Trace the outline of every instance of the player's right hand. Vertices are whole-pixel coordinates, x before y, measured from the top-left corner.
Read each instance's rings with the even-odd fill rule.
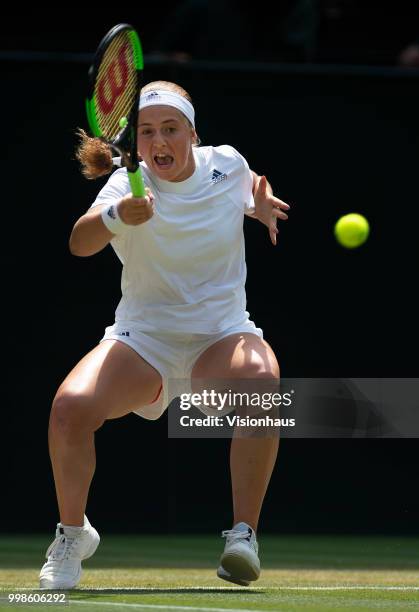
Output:
[[[128,225],[139,225],[149,220],[154,215],[154,197],[150,190],[146,187],[146,195],[143,197],[134,197],[131,193],[123,197],[118,204],[118,213],[122,221]]]

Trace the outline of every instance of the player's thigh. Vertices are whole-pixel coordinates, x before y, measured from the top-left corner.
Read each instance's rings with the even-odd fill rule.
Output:
[[[125,343],[115,340],[104,340],[81,360],[68,375],[58,390],[54,402],[53,409],[66,413],[70,412],[75,418],[88,419],[100,423],[107,419],[120,417],[142,406],[153,402],[161,386],[161,377],[158,371],[147,362],[135,351]]]
[[[272,349],[267,342],[255,334],[246,332],[232,334],[216,342],[204,351],[198,358],[192,370],[192,378],[202,379],[207,378],[255,378],[266,377],[279,378],[279,365],[276,357]]]
[[[241,394],[243,398],[252,397],[252,404],[233,401],[222,406],[223,413],[227,414],[233,409],[238,410],[242,415],[257,416],[261,414],[262,399],[267,398],[267,394],[277,393],[280,373],[278,362],[272,349],[268,343],[255,334],[244,332],[229,335],[216,342],[208,348],[198,357],[191,374],[191,385],[193,393],[201,394],[205,391],[210,392],[222,393],[228,391]],[[214,404],[200,410],[206,414],[213,414],[214,409],[221,410],[217,398]],[[264,428],[257,428],[257,434],[266,435]],[[261,402],[254,400],[259,394]],[[253,429],[244,435],[255,433]]]

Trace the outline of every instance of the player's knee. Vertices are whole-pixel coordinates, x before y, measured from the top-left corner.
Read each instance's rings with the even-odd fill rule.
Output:
[[[83,433],[97,430],[103,424],[104,419],[98,417],[92,398],[86,396],[82,394],[76,394],[64,391],[58,393],[53,402],[50,417],[50,429],[63,435],[70,438]]]
[[[266,362],[262,361],[254,361],[237,369],[235,376],[246,379],[253,380],[267,379],[268,380],[279,380],[279,368],[277,363]]]
[[[241,370],[240,376],[236,377],[240,379],[236,384],[237,390],[243,394],[244,400],[235,403],[235,408],[238,415],[245,416],[256,416],[264,411],[262,407],[268,397],[272,397],[279,389],[279,369],[277,364],[262,360],[253,360],[252,362],[245,365]],[[246,398],[251,398],[250,404]]]

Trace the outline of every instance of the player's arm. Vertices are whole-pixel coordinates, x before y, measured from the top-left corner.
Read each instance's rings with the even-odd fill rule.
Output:
[[[72,254],[81,257],[91,256],[101,251],[112,239],[115,235],[127,231],[133,226],[139,225],[149,220],[154,214],[153,196],[147,188],[147,195],[141,199],[128,194],[115,204],[100,204],[91,208],[76,222],[71,233],[69,241],[69,247]]]
[[[290,207],[287,203],[274,196],[271,186],[265,176],[258,176],[255,172],[251,171],[253,178],[253,185],[252,189],[255,205],[255,211],[251,216],[257,219],[264,224],[268,228],[270,237],[273,244],[276,245],[276,236],[278,232],[277,223],[277,219],[288,220],[288,215],[283,211],[288,211]]]
[[[104,224],[102,218],[102,209],[107,205],[103,204],[90,209],[83,216],[79,218],[72,230],[69,241],[69,248],[71,253],[76,256],[84,257],[92,255],[101,251],[111,240],[115,236],[107,228]]]

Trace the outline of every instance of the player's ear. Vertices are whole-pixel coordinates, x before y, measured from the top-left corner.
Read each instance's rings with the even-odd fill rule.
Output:
[[[200,141],[200,140],[197,134],[195,129],[193,127],[191,130],[192,140],[192,144],[194,145],[198,145]]]

